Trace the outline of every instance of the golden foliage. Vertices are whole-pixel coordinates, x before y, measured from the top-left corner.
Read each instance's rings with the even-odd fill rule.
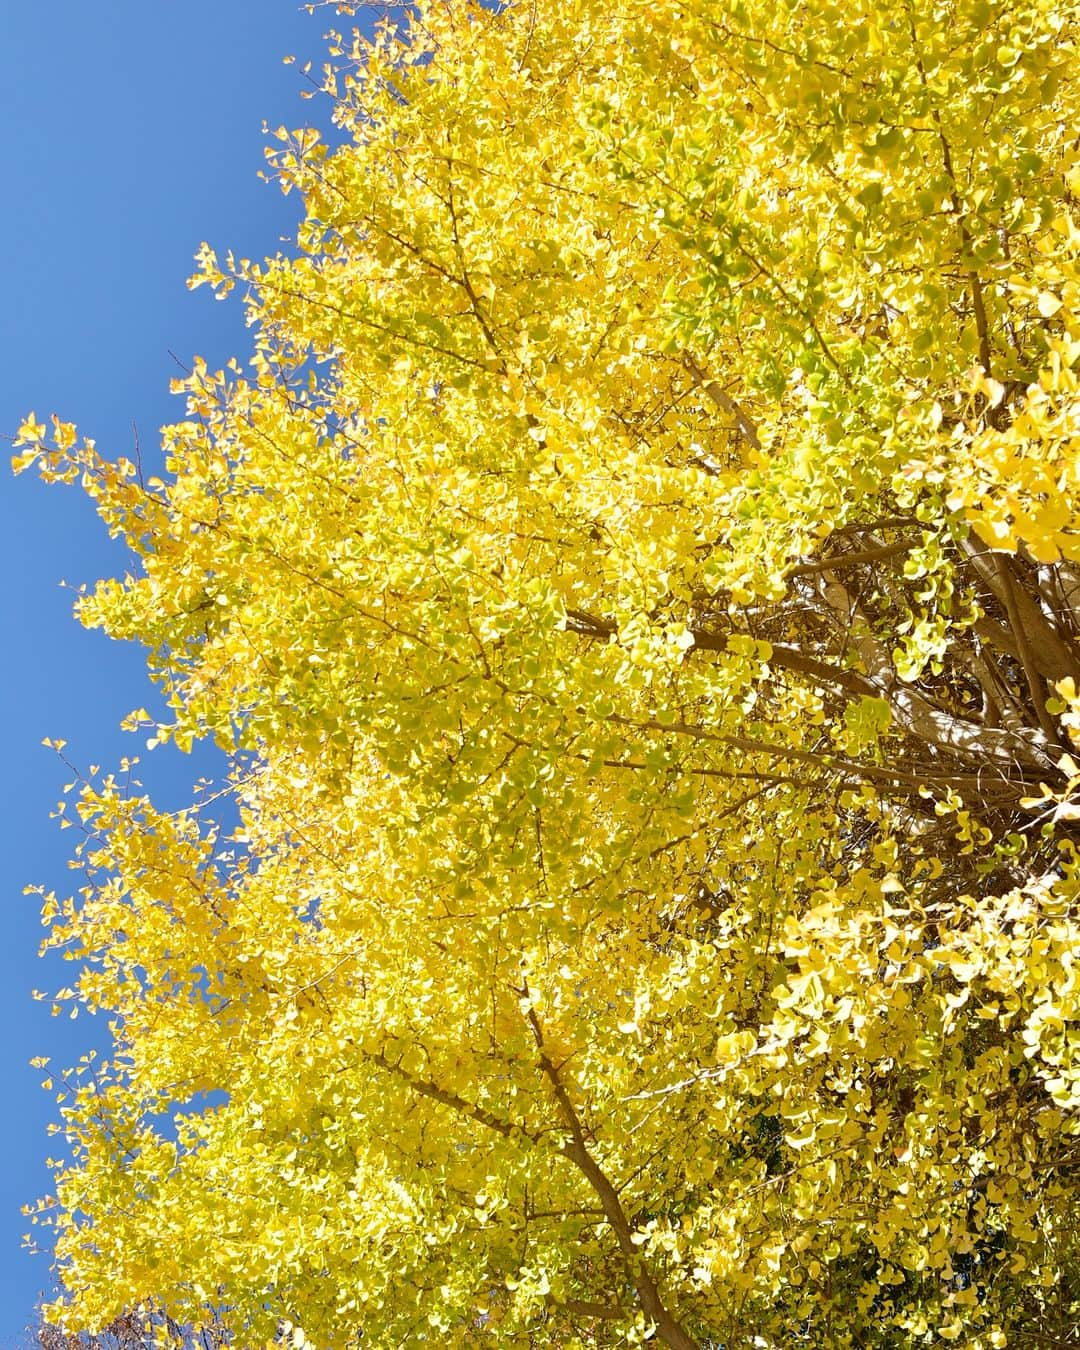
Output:
[[[255,343],[249,364],[180,380],[188,414],[165,432],[166,475],[145,482],[60,424],[24,423],[22,463],[84,486],[140,565],[80,603],[83,622],[144,643],[171,710],[154,743],[212,737],[230,754],[241,829],[222,840],[206,808],[169,816],[110,777],[81,793],[83,892],[46,902],[52,942],[83,963],[73,996],[114,1016],[116,1054],[68,1089],[56,1223],[66,1322],[92,1328],[155,1297],[182,1321],[224,1305],[244,1346],[283,1335],[315,1346],[494,1345],[848,1346],[1065,1344],[1080,1316],[1074,1219],[1080,1134],[1077,732],[1080,725],[1080,259],[1077,6],[1040,0],[862,3],[675,0],[527,0],[501,8],[426,0],[371,42],[336,34],[325,78],[342,144],[282,128],[269,163],[307,207],[296,257],[221,261],[204,246],[193,283],[244,290]]]

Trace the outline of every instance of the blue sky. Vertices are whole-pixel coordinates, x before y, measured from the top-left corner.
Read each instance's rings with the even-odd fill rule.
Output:
[[[64,0],[47,4],[0,4],[0,125],[8,186],[0,219],[4,279],[0,307],[0,434],[12,435],[25,412],[58,413],[111,452],[130,455],[136,425],[145,458],[153,453],[159,425],[182,416],[182,405],[167,392],[176,369],[169,350],[186,360],[197,352],[215,367],[249,350],[239,302],[216,304],[205,289],[189,294],[184,285],[200,240],[247,257],[273,253],[295,229],[297,204],[260,181],[263,121],[298,126],[324,115],[315,103],[300,101],[301,76],[282,57],[323,59],[322,31],[334,20],[329,9],[308,17],[294,0],[116,0],[104,6]],[[39,1293],[50,1286],[49,1261],[21,1251],[22,1205],[48,1189],[46,1124],[55,1108],[27,1061],[36,1054],[70,1063],[103,1032],[87,1020],[50,1019],[47,1005],[31,1001],[31,988],[58,984],[66,968],[48,969],[35,955],[41,932],[33,899],[21,894],[32,881],[67,893],[70,834],[61,834],[47,818],[67,778],[62,764],[39,743],[44,735],[66,738],[74,762],[110,764],[142,747],[116,729],[121,716],[149,699],[141,652],[80,629],[71,618],[71,592],[59,588],[123,570],[124,560],[76,489],[43,487],[28,474],[16,480],[0,465],[0,598],[4,639],[0,681],[5,770],[0,781],[0,844],[2,1081],[7,1101],[0,1115],[0,1348],[19,1347]],[[142,778],[159,799],[180,804],[198,773],[218,771],[210,758],[161,751],[145,757]]]

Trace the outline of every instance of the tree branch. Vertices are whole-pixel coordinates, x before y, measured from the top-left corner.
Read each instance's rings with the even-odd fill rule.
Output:
[[[626,1311],[618,1305],[608,1305],[572,1298],[558,1298],[548,1294],[546,1301],[550,1307],[563,1310],[577,1316],[600,1320],[616,1320],[625,1318]]]
[[[970,536],[960,544],[981,579],[1007,613],[1016,643],[1015,654],[1023,661],[1021,643],[1026,640],[1034,667],[1043,678],[1056,682],[1069,676],[1078,677],[1077,661],[1068,644],[1046,618],[1039,606],[1021,586],[1017,586],[1008,557],[994,553],[974,537]],[[1002,558],[1004,569],[994,560]]]
[[[994,557],[997,570],[1002,583],[1002,595],[1012,630],[1015,636],[1033,707],[1040,726],[1049,743],[1053,745],[1057,738],[1055,729],[1046,708],[1046,691],[1039,674],[1021,616],[1016,586],[1011,571],[1003,554],[997,553]]]
[[[539,1136],[530,1132],[520,1125],[501,1120],[480,1106],[444,1089],[427,1079],[422,1079],[390,1060],[382,1052],[361,1051],[367,1059],[400,1079],[418,1093],[472,1119],[478,1123],[508,1139],[522,1137],[535,1144],[540,1142]]]
[[[562,1147],[562,1154],[576,1165],[597,1194],[616,1239],[629,1277],[634,1286],[643,1309],[652,1320],[661,1338],[675,1350],[698,1350],[698,1345],[686,1332],[664,1304],[659,1288],[647,1269],[615,1187],[589,1152],[584,1128],[558,1070],[546,1053],[544,1037],[536,1012],[530,1004],[527,1014],[539,1054],[540,1065],[551,1086],[571,1138]]]
[[[784,644],[771,643],[770,664],[805,675],[819,684],[840,688],[854,696],[874,696],[879,692],[875,686],[857,672],[828,664],[804,653],[800,649]],[[595,640],[607,640],[616,633],[617,627],[612,620],[577,609],[568,609],[566,613],[568,630]],[[694,649],[722,653],[728,650],[730,637],[751,635],[734,633],[715,633],[698,626],[690,626],[689,630],[694,640]]]
[[[786,573],[788,577],[808,575],[828,570],[833,570],[877,562],[902,554],[910,552],[915,545],[911,540],[903,540],[873,548],[843,553],[827,557],[819,557],[805,563],[797,564]]]
[[[683,363],[691,374],[695,383],[719,409],[734,418],[742,434],[754,449],[760,451],[762,447],[756,425],[739,403],[728,394],[716,380],[707,376],[688,351],[682,354]]]

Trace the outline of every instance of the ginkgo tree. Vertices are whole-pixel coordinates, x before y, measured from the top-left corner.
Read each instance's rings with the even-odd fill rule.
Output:
[[[1080,1327],[1080,853],[1080,74],[1074,0],[852,0],[526,0],[501,6],[424,0],[372,39],[335,33],[321,82],[339,134],[280,129],[269,164],[307,208],[295,251],[257,263],[201,250],[193,284],[243,293],[253,340],[247,360],[179,380],[187,415],[165,431],[160,478],[101,454],[65,422],[25,422],[17,464],[86,490],[134,562],[79,602],[82,622],[145,645],[169,715],[131,714],[153,744],[212,738],[230,757],[225,794],[167,814],[118,774],[84,782],[74,802],[83,886],[73,898],[43,896],[48,942],[78,964],[68,996],[111,1016],[115,1052],[67,1079],[60,1110],[70,1152],[38,1217],[54,1225],[64,1327],[96,1329],[124,1310],[162,1304],[179,1323],[227,1317],[237,1344],[587,1346],[1067,1346]]]

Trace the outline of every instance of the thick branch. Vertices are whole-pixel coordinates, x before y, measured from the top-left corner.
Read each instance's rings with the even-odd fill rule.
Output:
[[[827,557],[821,557],[796,565],[785,574],[789,577],[809,575],[827,570],[833,571],[843,568],[865,564],[875,563],[889,558],[910,552],[915,545],[911,540],[903,540],[873,548],[843,553]]]
[[[1019,596],[1011,571],[1004,556],[996,553],[995,562],[1002,585],[1003,598],[1011,626],[1015,635],[1033,707],[1040,726],[1051,745],[1055,742],[1056,733],[1046,708],[1047,693],[1041,679],[1020,613]]]
[[[610,1305],[572,1298],[559,1298],[549,1295],[546,1301],[551,1307],[563,1310],[575,1316],[599,1320],[617,1320],[625,1318],[626,1311],[618,1305]]]
[[[770,643],[771,653],[768,664],[805,675],[819,685],[832,686],[842,689],[853,696],[875,696],[877,689],[857,672],[834,666],[807,655],[798,648],[784,644]],[[721,652],[728,651],[728,634],[717,634],[692,626],[689,631],[694,638],[694,649]]]
[[[751,446],[759,452],[762,448],[756,425],[738,402],[728,394],[716,380],[706,375],[689,353],[683,353],[684,363],[694,379],[695,383],[721,411],[734,418],[741,432]]]
[[[666,723],[649,719],[639,721],[613,714],[607,720],[636,730],[679,735],[702,741],[718,743],[751,755],[760,755],[810,764],[827,771],[848,774],[857,780],[902,783],[916,789],[931,783],[956,785],[959,789],[977,787],[984,792],[989,786],[986,774],[959,774],[930,771],[911,773],[899,769],[858,763],[840,756],[725,734],[684,723]],[[748,776],[765,780],[771,775],[693,767],[689,772],[732,778]],[[1000,786],[1013,794],[1018,794],[1021,787],[1002,772]],[[993,730],[992,735],[1000,738],[1008,734]],[[1009,737],[1009,745],[1019,738]],[[631,767],[624,761],[621,767]]]
[[[975,622],[972,629],[973,633],[990,647],[1014,658],[1019,660],[1019,649],[1014,636],[1009,629],[984,615]]]
[[[1055,682],[1078,674],[1077,662],[1068,644],[1048,621],[1039,606],[1022,586],[1016,585],[1009,558],[1005,555],[994,554],[972,536],[961,544],[980,578],[1006,611],[1016,642],[1016,653],[1023,661],[1022,644],[1026,641],[1034,667],[1043,678]],[[994,561],[1000,556],[1003,567]]]
[[[994,763],[1006,774],[1015,766],[1026,764],[1046,771],[1054,766],[1043,746],[1014,731],[990,727],[937,709],[915,689],[897,677],[890,652],[873,633],[869,623],[848,591],[832,572],[823,577],[823,596],[840,620],[848,626],[861,662],[881,696],[887,699],[899,724],[912,735],[930,746],[945,750],[964,759]]]
[[[631,1229],[614,1187],[587,1150],[583,1128],[556,1070],[544,1051],[542,1034],[535,1014],[530,1010],[529,1017],[540,1050],[541,1066],[552,1087],[571,1136],[559,1151],[581,1171],[598,1196],[606,1219],[613,1231],[642,1306],[665,1341],[676,1350],[698,1350],[697,1343],[690,1338],[668,1311],[631,1238]],[[419,1094],[471,1119],[508,1139],[520,1137],[538,1144],[539,1138],[522,1127],[500,1119],[481,1107],[429,1080],[420,1078],[379,1052],[365,1052],[365,1058],[404,1082]],[[568,1300],[562,1305],[583,1316],[608,1318],[621,1316],[619,1310],[604,1305]]]
[[[796,648],[773,644],[771,664],[808,676],[816,682],[837,687],[854,696],[886,697],[900,727],[929,746],[975,761],[989,760],[997,766],[1003,786],[1017,776],[1016,769],[1026,763],[1044,773],[1054,766],[1046,754],[1017,730],[992,727],[942,711],[896,676],[890,654],[862,619],[854,638],[856,649],[866,671],[866,676],[807,656]],[[908,773],[896,768],[861,764],[839,757],[717,732],[680,723],[638,722],[614,715],[611,720],[635,729],[683,735],[722,744],[740,752],[802,762],[876,783],[902,783],[915,787],[934,782],[955,784],[959,790],[976,788],[985,793],[989,786],[985,774]],[[579,610],[567,610],[567,622],[572,631],[597,640],[610,638],[617,630],[614,621]],[[829,606],[848,628],[855,610],[850,594],[840,583],[827,577],[823,590]],[[721,652],[727,650],[728,635],[690,628],[696,648]]]
[[[820,685],[839,688],[854,696],[873,696],[878,692],[872,684],[856,672],[832,665],[806,654],[796,647],[772,643],[770,665],[803,674]],[[567,623],[571,631],[596,640],[607,640],[617,632],[614,621],[580,610],[567,610]],[[722,653],[729,649],[729,638],[735,634],[713,632],[698,626],[691,626],[689,630],[694,640],[694,649]]]
[[[533,1143],[539,1143],[539,1137],[529,1132],[522,1126],[502,1120],[478,1105],[440,1087],[429,1080],[422,1079],[390,1060],[380,1052],[364,1052],[367,1059],[403,1081],[419,1094],[437,1102],[471,1119],[508,1139],[522,1137]]]
[[[644,1310],[654,1323],[661,1338],[675,1350],[698,1350],[698,1345],[686,1332],[664,1304],[659,1288],[648,1271],[640,1251],[633,1241],[633,1231],[614,1186],[589,1152],[583,1126],[557,1068],[546,1053],[543,1032],[535,1011],[529,1007],[528,1018],[538,1050],[541,1067],[551,1086],[571,1138],[562,1147],[563,1155],[575,1164],[595,1191],[618,1243],[629,1276]]]

